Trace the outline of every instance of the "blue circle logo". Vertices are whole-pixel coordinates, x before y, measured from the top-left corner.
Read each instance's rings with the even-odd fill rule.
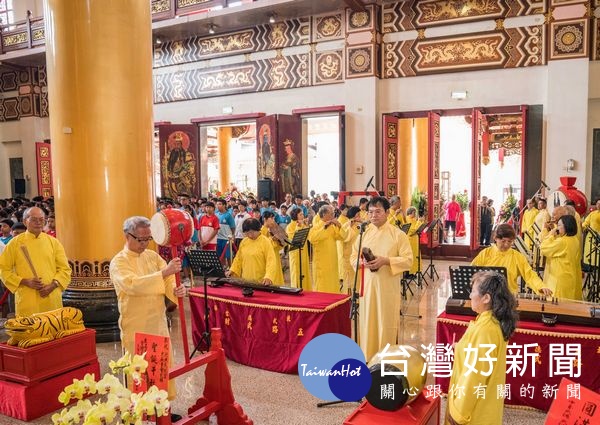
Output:
[[[366,364],[364,355],[356,343],[350,338],[341,334],[330,333],[319,336],[310,341],[304,348],[300,356],[298,367],[299,376],[304,387],[315,397],[328,401],[358,401],[366,395],[370,388],[372,379]]]

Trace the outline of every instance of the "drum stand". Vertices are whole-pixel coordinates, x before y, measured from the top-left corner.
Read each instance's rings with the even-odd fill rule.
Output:
[[[583,240],[585,245],[585,239],[589,238],[590,249],[587,255],[587,258],[590,269],[586,274],[585,280],[583,284],[583,290],[587,292],[587,300],[591,302],[598,302],[600,299],[600,293],[599,289],[600,281],[600,234],[596,232],[592,229],[588,227],[586,238]]]
[[[362,249],[362,241],[367,222],[360,225],[359,241],[358,245],[357,256],[351,301],[350,318],[353,322],[354,336],[354,340],[358,345],[358,338],[359,294],[357,290],[358,277],[360,268],[360,261]],[[316,403],[318,408],[336,404],[345,403],[342,399],[335,401]],[[361,400],[357,400],[359,403]]]
[[[433,228],[439,224],[439,219],[435,219],[427,225],[427,233],[429,233],[428,244],[429,242],[430,248],[429,264],[428,266],[423,274],[425,277],[429,272],[429,276],[432,282],[436,279],[440,279],[435,266],[433,263],[433,253],[435,248],[433,246]]]

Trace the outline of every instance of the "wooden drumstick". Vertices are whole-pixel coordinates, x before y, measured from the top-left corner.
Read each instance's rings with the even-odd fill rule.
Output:
[[[29,266],[35,278],[39,278],[39,277],[32,262],[30,255],[26,246],[25,245],[21,245],[21,247],[20,247]]]

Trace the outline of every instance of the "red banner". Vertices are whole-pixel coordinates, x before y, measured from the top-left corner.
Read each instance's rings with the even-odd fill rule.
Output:
[[[600,423],[600,394],[582,386],[568,379],[563,378],[560,383],[556,399],[553,402],[548,413],[545,424],[578,425]]]
[[[148,363],[146,372],[142,377],[142,382],[138,385],[134,385],[134,392],[143,392],[153,385],[155,385],[161,390],[168,391],[168,381],[170,361],[170,338],[156,335],[141,333],[135,333],[135,354],[141,355],[146,353],[145,359]]]
[[[38,194],[46,198],[53,196],[52,181],[52,170],[51,147],[51,143],[36,142],[36,158],[37,164],[38,186]]]

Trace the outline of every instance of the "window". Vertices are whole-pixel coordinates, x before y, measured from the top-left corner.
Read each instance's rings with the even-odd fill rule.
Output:
[[[6,25],[14,23],[13,0],[0,0],[0,15],[1,25]]]

